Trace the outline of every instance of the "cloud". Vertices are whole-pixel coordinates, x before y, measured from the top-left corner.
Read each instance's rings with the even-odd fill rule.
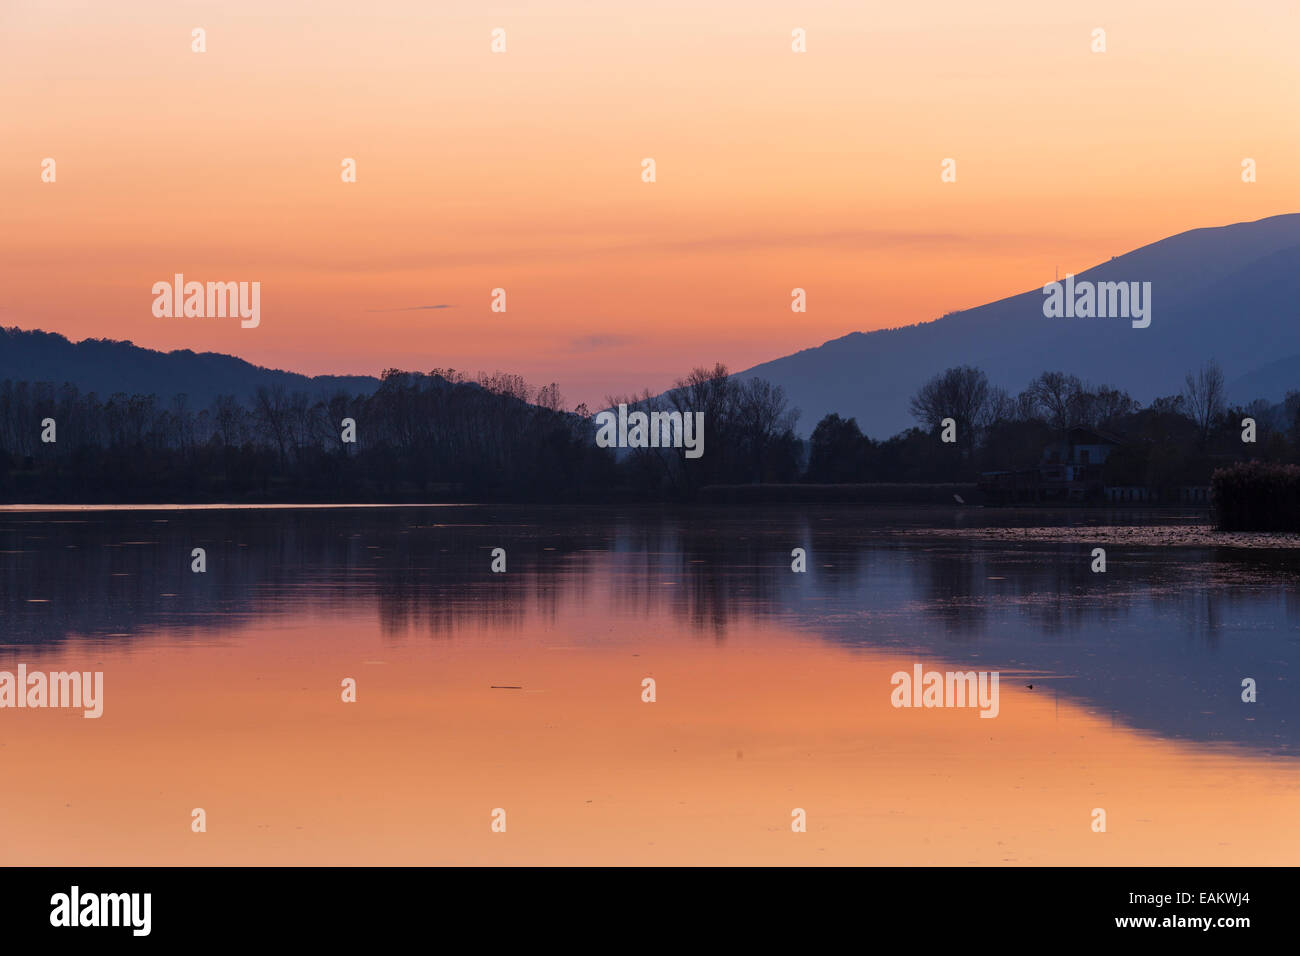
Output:
[[[408,251],[359,255],[349,251],[332,260],[308,249],[283,248],[256,250],[263,260],[281,266],[296,266],[333,274],[423,273],[516,263],[536,264],[556,262],[576,263],[648,253],[686,256],[743,254],[750,251],[792,249],[823,249],[845,253],[897,248],[904,245],[935,254],[966,250],[972,246],[1016,250],[1039,247],[1044,242],[1074,241],[1077,237],[1063,237],[1055,233],[1039,236],[1017,233],[989,233],[896,229],[851,229],[799,233],[774,230],[741,234],[711,234],[666,238],[650,235],[603,233],[591,234],[562,241],[531,242],[526,234],[517,246],[505,247],[499,242],[480,248],[413,248]],[[411,307],[419,310],[456,307],[445,305]]]
[[[570,340],[570,351],[582,352],[615,347],[630,344],[636,341],[636,337],[632,336],[612,334],[594,334],[575,338]]]
[[[384,309],[379,309],[365,310],[369,313],[396,312],[449,309],[455,307],[449,304],[436,304],[434,305],[424,305],[409,307],[403,307]]]

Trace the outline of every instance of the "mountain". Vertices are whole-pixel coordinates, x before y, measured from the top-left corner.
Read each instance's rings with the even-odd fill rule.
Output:
[[[83,392],[96,392],[102,399],[118,392],[130,394],[154,394],[167,399],[176,394],[186,394],[193,406],[207,407],[218,394],[232,394],[245,401],[261,386],[282,385],[287,391],[304,390],[313,398],[324,397],[338,390],[367,394],[377,389],[378,379],[367,376],[310,376],[257,366],[236,357],[212,352],[196,353],[190,350],[163,352],[142,348],[127,342],[104,339],[88,339],[75,343],[56,333],[0,328],[0,382],[6,379],[75,384]]]
[[[1255,398],[1263,398],[1272,403],[1282,403],[1288,391],[1300,391],[1300,355],[1292,355],[1268,363],[1228,383],[1227,389],[1230,400],[1244,404]]]
[[[1257,397],[1280,402],[1288,390],[1300,388],[1300,213],[1191,231],[1133,250],[1077,275],[1074,282],[1151,282],[1150,327],[1134,329],[1127,318],[1046,318],[1042,287],[929,322],[867,333],[857,332],[738,373],[737,378],[763,377],[783,387],[792,404],[802,409],[798,430],[805,436],[830,411],[854,417],[867,434],[882,439],[913,424],[907,400],[928,378],[956,364],[982,368],[993,383],[1015,394],[1043,370],[1065,370],[1093,383],[1120,386],[1142,402],[1181,391],[1186,373],[1213,357],[1224,367],[1230,401],[1245,403]],[[370,393],[379,383],[371,376],[308,376],[256,366],[232,356],[181,350],[164,353],[117,341],[89,339],[74,343],[55,333],[0,328],[0,379],[66,382],[107,397],[116,392],[188,395],[193,405],[206,406],[221,392],[247,399],[259,385],[279,385],[317,397],[337,390]]]
[[[1076,282],[1151,282],[1151,326],[1135,329],[1126,318],[1046,318],[1042,288],[909,327],[848,335],[738,373],[737,378],[762,377],[783,387],[792,404],[803,410],[798,429],[806,436],[829,411],[855,417],[865,433],[881,439],[914,424],[907,407],[909,398],[923,382],[952,365],[973,365],[986,371],[991,382],[1015,394],[1043,370],[1061,370],[1093,383],[1120,386],[1142,402],[1181,391],[1186,373],[1212,358],[1222,364],[1233,401],[1263,397],[1280,401],[1287,388],[1300,388],[1300,213],[1219,227],[1192,230],[1131,251],[1074,276]]]

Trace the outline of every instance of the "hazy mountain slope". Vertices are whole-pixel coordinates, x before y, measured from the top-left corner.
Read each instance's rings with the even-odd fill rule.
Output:
[[[177,394],[187,394],[192,405],[205,407],[219,394],[231,394],[245,400],[261,385],[281,385],[289,391],[304,390],[315,398],[341,389],[353,393],[370,393],[378,386],[378,379],[366,376],[309,376],[257,366],[231,355],[185,350],[162,352],[141,348],[128,342],[89,339],[74,343],[55,333],[0,328],[0,379],[73,383],[83,391],[93,391],[104,397],[119,392],[157,395],[165,399]]]
[[[783,386],[794,404],[803,410],[799,431],[806,435],[828,411],[854,416],[867,433],[882,438],[912,424],[906,404],[918,385],[937,372],[954,365],[971,364],[984,369],[994,383],[1016,392],[1041,371],[1060,368],[1096,383],[1118,384],[1142,401],[1180,391],[1186,372],[1211,357],[1219,360],[1230,383],[1280,356],[1300,354],[1300,214],[1182,233],[1112,259],[1076,276],[1076,281],[1151,281],[1153,306],[1151,327],[1135,330],[1127,319],[1045,318],[1041,288],[916,326],[849,335],[742,372],[738,377],[761,376]]]
[[[886,437],[912,424],[907,401],[922,382],[951,365],[972,364],[985,370],[994,383],[1015,392],[1043,370],[1065,370],[1095,383],[1121,386],[1143,402],[1180,391],[1186,373],[1211,357],[1223,364],[1232,400],[1244,402],[1258,396],[1279,402],[1290,388],[1300,389],[1300,213],[1179,234],[1114,258],[1076,276],[1076,280],[1152,282],[1151,327],[1136,330],[1123,318],[1045,318],[1041,287],[930,322],[904,328],[849,335],[741,372],[737,377],[761,376],[781,385],[802,414],[798,430],[806,436],[828,411],[854,417],[872,437]],[[105,396],[116,392],[188,395],[192,404],[205,406],[220,392],[247,398],[260,385],[278,384],[316,396],[341,388],[351,392],[373,392],[378,380],[364,376],[308,376],[255,366],[233,356],[184,350],[164,353],[110,340],[85,340],[75,344],[54,333],[0,329],[0,378],[72,383]]]
[[[1230,400],[1244,404],[1255,398],[1263,398],[1275,404],[1284,400],[1288,391],[1300,391],[1300,355],[1292,355],[1265,364],[1228,383],[1228,392]]]

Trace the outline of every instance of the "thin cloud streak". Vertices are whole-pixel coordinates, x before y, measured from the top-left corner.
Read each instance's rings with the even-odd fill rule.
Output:
[[[404,312],[410,311],[439,310],[453,308],[451,304],[437,304],[435,305],[425,305],[410,307],[403,307],[383,309],[377,309],[365,310],[368,313]]]

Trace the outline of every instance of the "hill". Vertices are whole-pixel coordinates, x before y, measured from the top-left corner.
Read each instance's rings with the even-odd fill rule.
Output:
[[[1124,318],[1046,318],[1042,287],[922,324],[866,333],[857,332],[738,373],[739,378],[762,377],[783,387],[792,403],[801,408],[800,430],[805,436],[828,411],[856,417],[864,432],[883,438],[913,424],[906,405],[918,386],[945,367],[968,364],[984,369],[992,382],[1014,393],[1043,370],[1062,370],[1095,383],[1120,386],[1142,402],[1181,391],[1185,373],[1212,358],[1222,364],[1234,401],[1262,397],[1279,400],[1287,387],[1299,388],[1300,357],[1278,363],[1279,357],[1300,355],[1300,214],[1288,214],[1252,222],[1188,231],[1121,255],[1077,275],[1074,280],[1151,282],[1152,320],[1148,328],[1135,328]],[[1243,394],[1257,387],[1268,392]]]

